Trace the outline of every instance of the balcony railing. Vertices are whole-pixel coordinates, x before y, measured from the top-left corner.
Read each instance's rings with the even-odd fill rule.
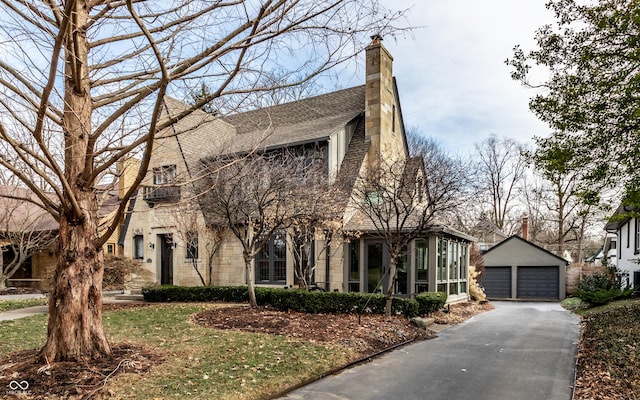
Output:
[[[179,201],[181,192],[179,186],[143,186],[143,200],[149,203],[150,207],[157,203],[171,203]]]

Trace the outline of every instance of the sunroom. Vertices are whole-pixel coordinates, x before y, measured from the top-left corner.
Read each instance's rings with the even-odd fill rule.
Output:
[[[447,292],[449,302],[468,300],[468,282],[469,248],[472,241],[472,237],[444,228],[434,234],[413,240],[403,258],[397,267],[396,279],[394,285],[394,295],[400,297],[412,297],[423,292]],[[364,236],[351,240],[345,247],[345,292],[386,293],[389,286],[389,266],[390,258],[388,248],[384,241],[376,237]]]

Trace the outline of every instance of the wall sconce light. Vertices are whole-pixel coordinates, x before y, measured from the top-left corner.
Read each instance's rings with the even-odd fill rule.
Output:
[[[155,248],[155,244],[151,242],[149,244],[149,248],[152,249],[154,249]]]

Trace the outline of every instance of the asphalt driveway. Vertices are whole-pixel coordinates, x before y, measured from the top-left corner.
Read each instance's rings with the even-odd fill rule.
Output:
[[[439,334],[438,338],[404,347],[374,360],[320,380],[291,393],[282,399],[332,399],[369,399],[438,400],[442,399],[471,400],[571,400],[576,348],[579,337],[579,318],[563,309],[556,303],[510,302],[494,302],[495,310],[477,316]]]

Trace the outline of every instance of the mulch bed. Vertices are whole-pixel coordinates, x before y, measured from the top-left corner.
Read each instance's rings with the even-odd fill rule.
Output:
[[[405,317],[396,316],[389,318],[379,315],[366,314],[360,318],[356,315],[309,314],[297,312],[284,312],[266,308],[233,307],[231,308],[217,308],[203,311],[193,316],[193,321],[200,325],[220,329],[230,329],[251,332],[282,335],[295,338],[302,338],[313,342],[338,344],[348,348],[361,358],[370,355],[398,344],[413,340],[423,340],[433,338],[434,334],[430,331],[418,328]]]
[[[12,353],[0,359],[0,386],[8,397],[14,396],[27,399],[92,399],[98,396],[110,378],[119,373],[126,372],[142,373],[149,370],[153,366],[163,361],[162,357],[144,348],[127,344],[113,345],[111,356],[87,364],[74,362],[60,362],[45,364],[37,362],[38,350],[29,350]]]

